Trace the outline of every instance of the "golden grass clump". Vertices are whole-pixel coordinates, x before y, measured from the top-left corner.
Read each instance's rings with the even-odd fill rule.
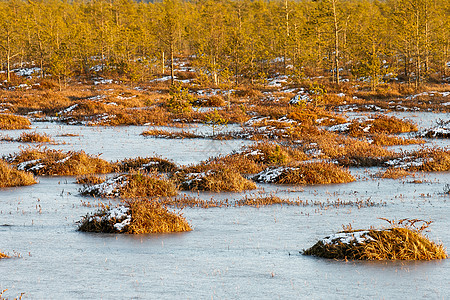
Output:
[[[4,258],[8,258],[9,256],[1,252],[0,253],[0,259]]]
[[[93,185],[100,184],[106,181],[105,180],[105,179],[101,177],[94,174],[87,174],[85,175],[77,176],[76,181],[77,184],[88,185]]]
[[[281,145],[277,143],[270,142],[264,141],[266,142],[260,142],[250,146],[244,151],[244,155],[258,163],[270,165],[285,165],[294,161],[302,161],[308,159],[308,156],[300,149],[295,148]]]
[[[378,177],[386,179],[386,178],[395,179],[403,178],[407,176],[411,175],[413,174],[401,168],[396,168],[390,167],[392,168],[388,168],[386,171],[382,172],[376,174],[376,177]]]
[[[381,134],[379,133],[388,134],[392,134],[410,132],[415,132],[418,130],[416,125],[407,120],[402,120],[393,116],[377,115],[372,119],[362,122],[355,121],[350,124],[349,129],[349,134],[356,137],[368,134]]]
[[[31,124],[31,123],[27,118],[20,116],[9,114],[0,114],[0,129],[3,130],[27,129],[29,129]]]
[[[148,198],[174,196],[178,193],[177,187],[171,179],[167,179],[164,175],[159,174],[154,171],[152,172],[142,172],[132,170],[130,174],[114,176],[109,178],[103,179],[89,178],[80,178],[80,182],[83,186],[80,190],[81,195],[88,195],[98,197],[120,197],[129,199],[140,198]]]
[[[348,183],[356,180],[355,179],[348,170],[331,163],[323,162],[310,162],[312,163],[299,164],[294,167],[288,167],[270,168],[254,176],[253,180],[260,182],[286,184],[302,184],[306,185],[325,184]]]
[[[397,222],[388,220],[391,224],[391,228],[381,229],[357,230],[349,230],[343,231],[319,241],[312,247],[304,251],[304,255],[312,255],[325,258],[340,259],[373,260],[421,260],[444,259],[448,257],[443,245],[434,243],[421,233],[431,222],[420,220],[403,219]],[[424,222],[421,228],[414,227],[417,222]]]
[[[175,196],[178,192],[176,187],[172,180],[166,178],[162,175],[160,175],[154,172],[149,173],[133,172],[127,176],[127,184],[120,188],[120,193],[121,197],[126,198],[156,197]]]
[[[178,166],[174,163],[168,160],[162,158],[156,157],[139,157],[135,158],[125,159],[116,163],[119,172],[128,172],[131,170],[136,170],[143,169],[147,171],[151,171],[155,170],[159,172],[169,173],[170,172],[174,172],[178,170]]]
[[[79,175],[97,173],[109,173],[113,171],[112,165],[108,162],[102,159],[87,154],[83,151],[76,152],[72,151],[65,153],[60,150],[33,148],[23,149],[20,153],[11,156],[7,158],[10,163],[15,164],[18,169],[32,172],[36,175],[55,175],[64,176]]]
[[[371,136],[372,142],[372,144],[382,146],[406,145],[417,144],[422,144],[426,142],[422,139],[418,139],[412,138],[411,139],[398,137],[396,136],[392,136],[385,134],[381,133],[379,134],[375,134]]]
[[[55,141],[48,135],[44,133],[45,134],[41,134],[36,132],[31,132],[29,133],[23,132],[20,136],[17,141],[20,142],[24,142],[28,143],[32,142],[43,143],[54,143]]]
[[[419,166],[413,166],[408,169],[412,171],[437,172],[444,172],[450,170],[450,149],[432,148],[425,148],[413,153],[415,157],[425,160],[423,164]]]
[[[310,105],[306,107],[295,108],[286,116],[290,119],[296,120],[302,124],[302,126],[315,126],[313,125],[329,126],[348,122],[346,118],[342,116],[326,110],[320,107],[317,107]]]
[[[184,173],[186,172],[175,173],[174,177],[180,184],[182,189],[187,190],[192,190],[196,191],[198,190],[218,192],[226,191],[237,192],[254,189],[256,188],[256,184],[253,182],[245,178],[239,173],[227,167],[219,167],[216,169],[212,169],[208,171],[200,173]]]
[[[0,159],[0,188],[6,187],[23,186],[31,185],[36,183],[36,182],[32,174],[27,172],[15,170],[4,161]]]
[[[154,129],[150,129],[141,133],[141,135],[145,136],[149,136],[161,138],[173,139],[194,138],[202,138],[205,136],[202,136],[192,133],[185,131],[177,132],[165,130]]]
[[[146,201],[134,201],[130,203],[131,217],[132,215],[131,223],[128,227],[128,233],[136,234],[153,233],[161,233],[180,232],[191,231],[192,229],[184,217],[180,215],[170,211],[165,207],[159,204]]]
[[[191,231],[192,229],[186,220],[180,215],[170,211],[164,206],[159,203],[145,200],[137,200],[129,202],[112,209],[106,207],[92,215],[86,215],[80,222],[78,230],[86,232],[119,233],[137,234],[178,232]]]
[[[258,197],[246,197],[243,199],[236,201],[235,206],[251,206],[256,207],[274,205],[283,205],[300,206],[301,202],[297,201],[293,201],[288,199],[283,199],[273,195],[268,195],[270,196]]]

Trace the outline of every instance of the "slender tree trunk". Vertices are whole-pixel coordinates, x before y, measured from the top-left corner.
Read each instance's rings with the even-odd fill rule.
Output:
[[[162,74],[166,73],[165,72],[165,53],[166,52],[162,51],[162,62],[161,60],[162,64]]]
[[[336,82],[339,86],[339,44],[338,35],[339,31],[338,24],[337,16],[336,5],[337,0],[332,0],[333,19],[334,23],[334,37],[335,41],[334,46],[335,53],[334,58],[334,64],[336,69],[335,76]]]
[[[174,82],[174,46],[173,41],[171,41],[170,46],[170,60],[171,58],[170,70],[171,84],[175,83]]]

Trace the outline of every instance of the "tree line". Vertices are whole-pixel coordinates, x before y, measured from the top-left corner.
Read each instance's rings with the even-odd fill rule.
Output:
[[[344,78],[358,78],[370,81],[373,87],[382,82],[395,78],[416,84],[439,80],[450,75],[450,0],[265,0],[166,0],[158,2],[137,2],[129,0],[5,0],[0,2],[0,41],[1,65],[10,81],[10,70],[18,65],[29,64],[39,67],[42,77],[50,74],[63,81],[74,76],[85,76],[90,78],[99,72],[110,73],[130,81],[141,81],[163,73],[174,75],[176,58],[186,57],[196,69],[200,79],[215,84],[228,83],[261,83],[278,74],[288,75],[297,80],[310,76],[325,76],[338,83]]]

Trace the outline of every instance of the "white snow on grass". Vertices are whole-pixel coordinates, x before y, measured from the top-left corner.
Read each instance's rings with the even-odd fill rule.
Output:
[[[109,178],[102,183],[89,186],[84,186],[81,191],[82,195],[83,194],[93,195],[103,197],[116,197],[120,196],[120,188],[125,187],[128,182],[126,176],[120,175],[115,177]]]
[[[368,235],[370,231],[356,231],[354,232],[342,232],[338,233],[328,236],[321,240],[322,243],[326,245],[337,245],[341,243],[345,244],[356,243],[360,244],[369,241],[374,241],[374,239]]]
[[[259,173],[255,175],[252,179],[257,182],[268,183],[274,183],[279,181],[280,176],[288,171],[297,169],[298,168],[286,167],[274,167],[276,168],[271,167],[273,168],[268,168]]]
[[[349,126],[353,123],[349,122],[347,123],[339,124],[328,127],[328,129],[326,130],[333,132],[347,132],[349,130]]]

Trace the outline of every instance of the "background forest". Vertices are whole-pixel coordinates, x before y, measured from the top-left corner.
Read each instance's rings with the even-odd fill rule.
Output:
[[[424,82],[439,82],[450,76],[450,0],[320,0],[316,1],[210,0],[184,1],[176,0],[148,3],[125,0],[64,1],[56,0],[31,1],[9,0],[0,2],[0,49],[4,80],[11,81],[11,68],[36,66],[42,77],[51,75],[63,83],[75,76],[90,79],[98,73],[131,82],[146,81],[164,73],[173,75],[173,62],[182,57],[188,59],[191,66],[195,67],[197,80],[215,85],[225,83],[264,84],[268,78],[284,73],[297,81],[310,76],[324,76],[337,83],[341,80],[356,79],[369,81],[374,89],[380,82],[388,82],[394,79],[417,84]]]

